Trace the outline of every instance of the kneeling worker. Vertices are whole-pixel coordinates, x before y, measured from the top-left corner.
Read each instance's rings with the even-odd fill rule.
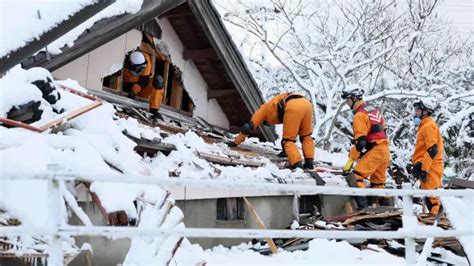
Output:
[[[282,147],[287,156],[292,169],[299,168],[310,169],[314,168],[313,162],[315,151],[315,145],[312,137],[313,125],[313,107],[310,101],[300,94],[290,93],[283,93],[271,99],[265,103],[254,113],[249,122],[244,124],[239,134],[236,138],[234,142],[228,143],[231,146],[236,146],[243,142],[250,133],[263,123],[270,125],[280,124],[283,123],[283,132]],[[305,160],[303,164],[301,155],[296,144],[298,134],[301,142]]]
[[[149,55],[138,50],[136,50],[128,53],[125,58],[124,62],[123,77],[123,90],[128,93],[129,98],[134,98],[137,96],[149,99],[149,109],[152,114],[154,119],[163,119],[161,115],[158,111],[160,108],[164,92],[163,76],[157,75],[153,76],[151,72],[152,69],[151,62]]]

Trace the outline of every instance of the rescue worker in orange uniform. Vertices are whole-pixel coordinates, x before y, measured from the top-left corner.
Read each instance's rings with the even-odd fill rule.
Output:
[[[163,77],[159,75],[153,75],[151,61],[149,55],[138,50],[136,50],[128,53],[125,58],[123,73],[123,90],[128,93],[128,97],[133,99],[137,96],[149,99],[149,109],[152,114],[154,119],[163,119],[161,115],[158,111],[160,109],[161,103],[164,93]]]
[[[342,98],[346,100],[346,104],[351,108],[354,114],[353,121],[353,130],[355,143],[351,148],[348,159],[343,168],[348,184],[352,187],[365,188],[364,179],[369,179],[370,183],[370,188],[385,188],[386,172],[390,162],[389,142],[386,133],[386,125],[382,114],[380,110],[367,104],[362,98],[365,91],[359,88],[355,88],[348,91],[343,91]],[[368,207],[367,198],[364,196],[357,196],[355,199],[359,210]],[[385,199],[379,199],[382,206],[387,204]],[[355,161],[357,161],[354,171],[350,172]]]
[[[310,169],[314,169],[314,163],[315,145],[312,137],[313,127],[313,107],[310,101],[300,94],[290,93],[283,93],[276,96],[265,103],[254,113],[249,122],[244,124],[239,134],[236,138],[234,142],[228,143],[229,146],[236,146],[243,142],[250,133],[263,123],[270,125],[280,124],[283,123],[283,132],[282,147],[288,159],[292,169],[299,168]],[[298,135],[301,142],[304,156],[304,164],[296,143]]]
[[[412,172],[413,176],[420,179],[421,183],[420,182],[421,189],[428,190],[434,190],[442,187],[443,163],[444,158],[443,151],[443,140],[438,125],[431,116],[435,108],[435,104],[427,100],[423,101],[420,100],[414,104],[415,112],[414,122],[418,127],[415,148],[412,158],[413,169]],[[425,201],[428,208],[431,214],[435,215],[438,213],[440,206],[440,200],[436,197],[427,197]]]

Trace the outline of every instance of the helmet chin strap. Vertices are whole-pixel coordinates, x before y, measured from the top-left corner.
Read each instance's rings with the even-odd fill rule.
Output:
[[[351,109],[353,109],[353,108],[355,104],[355,103],[359,101],[359,99],[354,100],[354,96],[352,96],[351,99],[353,103],[352,102]]]

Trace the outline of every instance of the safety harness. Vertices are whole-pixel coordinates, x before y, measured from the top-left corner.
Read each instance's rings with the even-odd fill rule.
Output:
[[[291,94],[291,93],[281,100],[279,102],[277,106],[278,110],[278,118],[281,124],[283,122],[285,111],[285,106],[288,101],[295,99],[303,98],[305,97],[299,94]],[[282,148],[283,148],[285,143],[288,142],[296,142],[296,139],[293,139],[283,138],[281,142]],[[307,137],[311,137],[312,134],[311,133],[306,135],[300,136],[300,141],[304,141],[302,140]]]
[[[367,142],[372,142],[376,140],[385,139],[387,139],[387,136],[385,132],[384,125],[384,119],[382,114],[379,109],[371,106],[366,103],[365,103],[356,109],[354,113],[360,112],[360,111],[365,113],[368,115],[370,123],[370,130],[367,136]]]
[[[285,112],[285,106],[287,102],[293,99],[296,99],[303,98],[303,96],[298,94],[290,94],[281,100],[279,102],[277,106],[278,110],[278,118],[281,124],[282,122],[283,124],[283,120]]]

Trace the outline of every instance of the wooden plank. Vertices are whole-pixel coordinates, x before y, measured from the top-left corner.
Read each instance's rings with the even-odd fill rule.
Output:
[[[230,158],[212,154],[196,151],[197,155],[201,158],[209,162],[225,165],[233,166],[242,165],[248,167],[261,167],[265,164],[260,162],[247,161],[234,158]]]
[[[238,95],[238,93],[236,89],[222,89],[220,90],[209,90],[207,91],[207,95],[208,99],[217,98],[221,97],[234,96]]]
[[[166,18],[180,17],[187,16],[192,16],[193,14],[188,5],[186,4],[182,4],[178,6],[165,13],[164,14],[159,16],[161,18],[163,17]]]
[[[93,201],[99,209],[105,221],[109,224],[110,224],[109,215],[106,210],[103,206],[100,199],[99,198],[96,193],[92,192],[90,189],[91,183],[89,182],[82,182],[87,189],[92,198]]]
[[[124,134],[125,135],[130,139],[134,141],[137,145],[134,149],[138,152],[142,152],[151,154],[155,154],[159,151],[160,151],[167,154],[176,149],[175,145],[167,143],[160,142],[156,142],[144,139],[139,139],[135,137],[130,135],[125,131]]]
[[[45,131],[40,128],[21,122],[5,118],[0,118],[0,123],[16,127],[20,127],[26,129],[36,132],[40,133]]]
[[[452,178],[449,182],[448,187],[456,189],[457,188],[465,188],[474,189],[474,181],[469,180],[465,179],[457,178]]]
[[[164,64],[164,70],[163,77],[164,89],[165,89],[162,101],[162,103],[166,103],[166,99],[168,92],[168,82],[169,74],[170,64],[171,64],[169,60],[166,60]]]
[[[102,101],[96,101],[92,103],[79,109],[72,112],[60,118],[54,120],[48,123],[41,127],[42,131],[58,126],[65,123],[70,120],[102,105]]]
[[[181,82],[176,76],[177,75],[173,74],[172,86],[171,93],[170,106],[175,108],[180,109],[183,96],[183,88]]]
[[[375,219],[389,218],[392,217],[401,216],[403,213],[403,211],[394,211],[392,212],[388,212],[377,214],[371,214],[353,217],[348,219],[343,222],[344,225],[349,225],[358,222],[366,220]]]
[[[265,230],[267,229],[265,225],[259,216],[255,209],[251,204],[246,198],[247,197],[243,197],[243,199],[247,208],[252,215],[256,221],[258,226],[262,229]],[[278,252],[277,248],[272,238],[265,238],[270,247],[271,250],[273,254],[277,254]]]
[[[195,60],[209,58],[215,58],[218,56],[213,48],[206,48],[204,49],[187,49],[183,51],[183,58],[186,60]]]

